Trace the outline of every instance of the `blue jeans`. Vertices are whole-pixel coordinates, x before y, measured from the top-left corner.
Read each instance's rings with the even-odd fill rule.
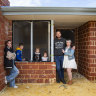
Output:
[[[64,79],[64,73],[63,62],[64,56],[55,56],[56,68],[56,69],[58,73],[58,79],[61,80],[59,79]]]
[[[10,71],[10,75],[8,76],[6,76],[7,82],[10,82],[10,87],[14,87],[15,85],[15,79],[19,73],[19,71],[15,65],[13,65],[13,67]]]

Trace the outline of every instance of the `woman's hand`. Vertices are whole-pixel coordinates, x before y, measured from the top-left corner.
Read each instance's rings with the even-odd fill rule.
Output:
[[[72,49],[75,50],[75,46],[73,46]]]
[[[65,53],[64,49],[62,49],[62,52]]]

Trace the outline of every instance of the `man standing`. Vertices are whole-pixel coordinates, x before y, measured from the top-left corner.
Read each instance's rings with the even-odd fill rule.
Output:
[[[61,32],[59,31],[56,32],[56,37],[54,41],[54,52],[55,56],[56,68],[58,74],[58,78],[57,83],[60,83],[60,80],[63,84],[67,84],[66,83],[64,79],[64,74],[63,63],[64,55],[62,51],[63,48],[64,50],[66,41],[65,39],[61,37]]]

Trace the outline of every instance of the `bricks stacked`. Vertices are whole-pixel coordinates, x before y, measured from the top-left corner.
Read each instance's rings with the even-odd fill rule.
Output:
[[[83,25],[78,28],[78,35],[77,33],[78,37],[78,45],[77,43],[78,49],[78,54],[77,52],[78,58],[78,71],[88,79],[92,81],[95,80],[96,80],[96,22],[94,21],[91,22],[91,21]]]
[[[11,21],[7,21],[9,22],[8,33],[8,39],[11,40],[12,40],[12,21],[10,20]]]
[[[75,59],[78,66],[78,28],[76,28],[74,33],[75,39],[75,44],[76,48],[75,53]],[[78,72],[78,69],[77,70]]]
[[[7,0],[0,0],[0,6],[10,6],[10,2]]]
[[[56,80],[56,67],[55,62],[17,62],[16,65],[18,68],[20,72],[20,73],[16,80],[17,83],[54,83]]]
[[[8,34],[8,20],[1,15],[1,12],[0,15],[0,91],[4,86],[4,79],[5,73],[3,59],[4,61],[4,50],[5,44],[5,40],[7,40]]]
[[[9,39],[8,38],[8,28],[9,24],[7,19],[3,16],[2,17],[2,13],[0,10],[0,90],[1,90],[5,87],[4,80],[5,74],[4,65],[4,61],[3,63],[4,59],[4,54],[5,40]],[[9,5],[9,1],[7,0],[0,0],[0,6],[8,6]]]

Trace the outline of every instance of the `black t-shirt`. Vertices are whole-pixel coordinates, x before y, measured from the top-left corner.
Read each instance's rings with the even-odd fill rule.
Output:
[[[54,55],[57,56],[62,56],[63,54],[62,49],[65,49],[65,45],[66,41],[65,39],[61,37],[61,39],[55,38],[54,43]]]

